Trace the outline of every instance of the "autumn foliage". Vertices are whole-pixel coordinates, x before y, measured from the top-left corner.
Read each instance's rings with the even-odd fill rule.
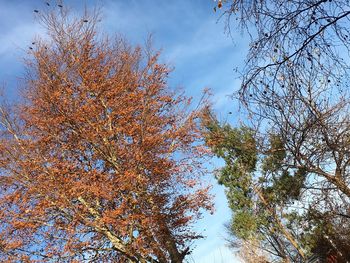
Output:
[[[205,153],[202,149],[198,130],[197,113],[189,111],[189,99],[170,90],[166,82],[170,70],[168,66],[159,62],[159,54],[150,48],[134,47],[121,38],[106,38],[96,33],[97,15],[93,14],[83,20],[74,18],[62,11],[41,15],[40,20],[47,29],[48,39],[37,39],[31,53],[31,58],[26,60],[27,68],[23,96],[17,106],[1,106],[0,169],[0,262],[81,262],[85,260],[92,262],[181,262],[190,251],[189,242],[199,236],[191,230],[191,224],[199,218],[202,210],[212,208],[208,188],[200,183],[204,171],[201,159]]]

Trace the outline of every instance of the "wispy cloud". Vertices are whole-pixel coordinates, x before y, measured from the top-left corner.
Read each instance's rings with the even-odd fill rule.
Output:
[[[0,34],[1,39],[0,54],[1,56],[8,55],[12,55],[16,54],[17,55],[19,51],[24,50],[29,46],[31,41],[35,35],[39,32],[40,32],[40,27],[34,24],[35,25],[28,23],[24,23],[22,24],[16,25],[16,26],[12,28],[12,30],[5,33]]]

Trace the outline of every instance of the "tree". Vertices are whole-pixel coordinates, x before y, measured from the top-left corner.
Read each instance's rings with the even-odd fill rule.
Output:
[[[294,145],[288,145],[295,162],[293,166],[305,166],[334,185],[346,196],[350,198],[350,188],[347,183],[346,175],[348,150],[346,146],[348,125],[349,121],[347,117],[349,101],[349,95],[347,91],[348,67],[347,60],[343,55],[339,55],[337,51],[346,51],[349,47],[350,42],[347,24],[350,13],[350,7],[347,1],[300,1],[233,1],[231,7],[225,11],[229,16],[236,15],[242,26],[248,27],[252,25],[257,34],[253,37],[241,88],[238,93],[241,101],[255,117],[260,117],[260,121],[268,121],[269,130],[274,130],[287,142]],[[336,164],[336,169],[328,169],[319,163],[331,163]],[[304,145],[311,143],[311,147]]]
[[[350,216],[349,153],[349,111],[350,99],[348,91],[349,63],[348,65],[350,7],[348,1],[335,0],[329,1],[249,1],[240,0],[236,1],[219,1],[227,18],[228,27],[230,31],[235,17],[241,27],[249,32],[251,39],[247,62],[242,74],[242,85],[233,97],[237,97],[248,114],[248,120],[245,124],[249,129],[234,128],[216,123],[219,134],[224,132],[225,143],[213,145],[224,150],[229,158],[224,169],[238,162],[246,162],[245,156],[252,156],[251,147],[236,147],[246,143],[245,137],[249,135],[254,142],[253,151],[257,162],[244,174],[243,178],[250,178],[245,197],[251,203],[252,211],[260,217],[265,212],[278,224],[273,212],[278,210],[281,226],[279,231],[286,227],[307,256],[318,248],[318,240],[322,240],[337,253],[338,261],[345,262],[347,249],[342,244],[349,243],[349,232],[340,230],[342,225],[348,225]],[[282,251],[295,251],[296,246],[277,245],[275,234],[270,228],[263,237],[262,245],[267,249],[273,248],[278,256],[284,258]],[[233,188],[245,186],[240,182],[229,183],[228,193],[229,199]],[[238,225],[233,231],[235,235],[246,226]],[[232,172],[237,173],[240,179],[239,171],[231,171],[226,176],[232,179]],[[246,219],[235,216],[239,224]],[[258,233],[264,224],[259,224]],[[262,199],[267,199],[267,207]],[[284,239],[289,238],[283,233]],[[209,129],[209,134],[215,135]],[[327,234],[328,230],[334,234]],[[230,137],[236,138],[233,142]],[[290,245],[292,240],[287,240]],[[304,234],[300,235],[302,229]]]
[[[170,70],[168,66],[159,62],[159,52],[153,52],[148,44],[146,48],[130,46],[125,39],[103,37],[97,33],[98,13],[85,14],[83,18],[73,17],[62,7],[58,12],[54,11],[38,15],[39,19],[46,28],[48,39],[37,39],[30,50],[31,58],[26,60],[27,72],[20,102],[11,106],[1,105],[0,198],[0,258],[2,262],[45,262],[49,261],[70,262],[182,262],[191,251],[189,244],[200,236],[191,230],[191,224],[199,218],[202,211],[212,209],[208,187],[202,184],[200,178],[205,171],[201,159],[206,153],[201,147],[196,111],[189,111],[190,100],[184,96],[171,91],[166,82]]]
[[[219,183],[226,187],[226,195],[234,215],[228,229],[234,238],[229,242],[234,246],[254,242],[260,244],[261,249],[269,253],[273,260],[280,259],[284,262],[304,262],[307,258],[315,253],[319,255],[321,250],[323,258],[329,255],[336,256],[338,262],[345,262],[348,256],[350,235],[349,228],[348,201],[338,189],[334,188],[330,190],[321,188],[318,181],[309,175],[307,168],[289,168],[285,163],[288,151],[284,148],[285,144],[277,134],[270,134],[266,148],[262,149],[258,141],[265,141],[252,129],[246,126],[234,128],[229,125],[219,123],[208,108],[202,113],[203,133],[207,144],[215,155],[225,161],[225,165],[216,174]],[[327,184],[322,182],[321,186]],[[327,194],[327,190],[332,192]]]
[[[223,7],[223,15],[227,17],[227,30],[232,30],[231,23],[236,23],[244,30],[249,32],[250,42],[245,70],[243,72],[242,96],[250,98],[250,94],[262,93],[265,89],[269,90],[278,89],[289,80],[285,75],[297,77],[305,76],[311,72],[326,81],[331,79],[332,83],[337,83],[347,82],[349,66],[348,61],[349,56],[350,40],[349,28],[350,6],[349,2],[344,0],[312,0],[308,1],[298,0],[288,1],[270,0],[254,1],[238,0],[224,0],[218,2],[219,7]],[[250,92],[243,92],[243,90],[250,90]]]
[[[233,210],[233,217],[228,229],[231,234],[245,243],[262,243],[262,248],[274,256],[281,258],[286,262],[304,262],[305,254],[298,242],[295,234],[291,232],[285,222],[286,211],[291,200],[299,198],[300,186],[283,183],[282,178],[291,182],[297,182],[298,175],[292,176],[285,173],[280,178],[276,177],[267,179],[268,171],[274,169],[278,176],[280,162],[283,158],[284,154],[283,150],[279,149],[280,143],[276,137],[271,137],[271,149],[270,153],[261,154],[257,145],[256,136],[253,129],[246,127],[234,128],[227,124],[220,124],[213,115],[208,107],[202,113],[203,133],[207,144],[212,150],[214,154],[225,161],[225,166],[219,170],[216,175],[219,183],[225,186],[230,208]],[[264,167],[262,175],[259,167]],[[231,245],[238,243],[233,239]],[[287,191],[293,189],[293,193]]]

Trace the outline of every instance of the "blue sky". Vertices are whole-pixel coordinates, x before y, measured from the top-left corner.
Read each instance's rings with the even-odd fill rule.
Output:
[[[84,1],[65,1],[80,11],[85,5],[92,6],[97,4],[102,6],[103,18],[100,29],[109,34],[120,33],[134,43],[144,43],[150,33],[152,33],[155,47],[163,50],[162,59],[175,68],[170,77],[169,84],[173,87],[179,87],[185,90],[186,94],[193,97],[196,102],[201,96],[202,90],[206,87],[211,88],[213,95],[212,100],[214,108],[220,119],[235,123],[239,121],[238,114],[227,115],[229,111],[237,112],[237,104],[226,96],[238,88],[239,84],[233,69],[242,66],[247,49],[247,43],[239,33],[233,34],[232,39],[225,34],[223,19],[218,21],[219,14],[213,12],[213,8],[215,4],[213,0],[178,0],[174,1],[154,0],[106,0]],[[5,86],[5,94],[14,99],[17,94],[17,90],[23,70],[22,60],[25,56],[32,39],[43,34],[43,30],[34,20],[33,9],[45,9],[45,1],[37,0],[0,0],[0,85]],[[207,177],[214,184],[213,192],[216,196],[216,213],[212,216],[206,213],[203,219],[195,227],[207,238],[194,243],[194,251],[188,262],[207,263],[218,263],[239,262],[225,246],[225,232],[223,224],[229,221],[230,214],[222,187],[218,186],[212,176]],[[219,166],[220,162],[214,161],[214,165]]]

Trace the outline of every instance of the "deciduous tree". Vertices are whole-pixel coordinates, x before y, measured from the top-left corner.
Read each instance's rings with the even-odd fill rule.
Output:
[[[332,85],[338,81],[340,83],[348,80],[350,37],[349,27],[350,5],[347,0],[312,0],[308,1],[300,0],[285,1],[275,0],[255,0],[251,1],[243,0],[223,0],[218,2],[222,9],[222,13],[227,19],[227,29],[233,32],[238,27],[249,33],[250,38],[249,49],[245,68],[242,73],[243,80],[242,88],[251,90],[241,96],[249,97],[250,93],[255,95],[258,90],[261,94],[267,86],[268,89],[281,87],[289,79],[284,75],[305,76],[311,71],[318,74],[324,81],[331,80]]]
[[[191,230],[191,224],[199,218],[202,210],[212,210],[208,187],[201,183],[201,177],[205,171],[201,159],[206,153],[201,147],[196,111],[189,111],[190,99],[171,90],[166,81],[171,68],[159,61],[159,52],[153,52],[150,46],[133,46],[121,37],[109,38],[97,33],[98,13],[86,14],[81,18],[72,16],[62,7],[58,12],[41,13],[38,18],[47,30],[47,38],[36,40],[26,61],[27,71],[22,92],[23,96],[18,104],[6,107],[4,103],[0,109],[1,130],[0,143],[0,262],[182,262],[191,251],[189,243],[200,236]]]
[[[228,157],[227,166],[247,161],[246,156],[256,155],[256,164],[241,178],[248,178],[250,183],[245,186],[247,191],[245,197],[254,214],[262,215],[263,211],[271,215],[270,209],[278,211],[281,225],[285,227],[306,254],[318,249],[317,240],[323,240],[334,251],[341,251],[337,255],[339,263],[345,261],[347,248],[342,248],[344,243],[349,243],[349,232],[340,230],[339,225],[349,225],[350,190],[349,181],[349,107],[350,103],[348,78],[349,74],[348,54],[350,41],[348,32],[349,26],[350,7],[348,1],[337,0],[329,1],[277,1],[273,0],[253,1],[236,0],[232,1],[220,1],[220,6],[227,18],[228,28],[232,33],[235,23],[250,35],[249,51],[245,67],[242,72],[242,86],[232,95],[240,100],[243,113],[247,113],[244,124],[250,128],[216,126],[226,140],[223,145],[213,145],[222,149]],[[268,241],[264,246],[275,251],[295,251],[296,246],[276,246],[276,239],[270,229],[263,240]],[[242,179],[237,183],[230,182],[228,196],[236,200],[234,196],[229,194],[233,187],[243,188]],[[242,177],[236,170],[226,174],[230,178],[236,173],[235,181]],[[242,223],[232,230],[235,234],[248,225]],[[254,148],[247,147],[247,136],[254,140]],[[236,218],[240,223],[246,216],[238,213]],[[259,191],[267,202],[267,207],[259,196]],[[278,220],[272,216],[273,223],[278,225]],[[294,243],[283,233],[289,244]],[[256,226],[256,221],[252,221],[249,227]],[[277,252],[278,256],[283,257],[283,253]],[[304,234],[298,235],[302,229]],[[331,235],[327,231],[338,234]]]

